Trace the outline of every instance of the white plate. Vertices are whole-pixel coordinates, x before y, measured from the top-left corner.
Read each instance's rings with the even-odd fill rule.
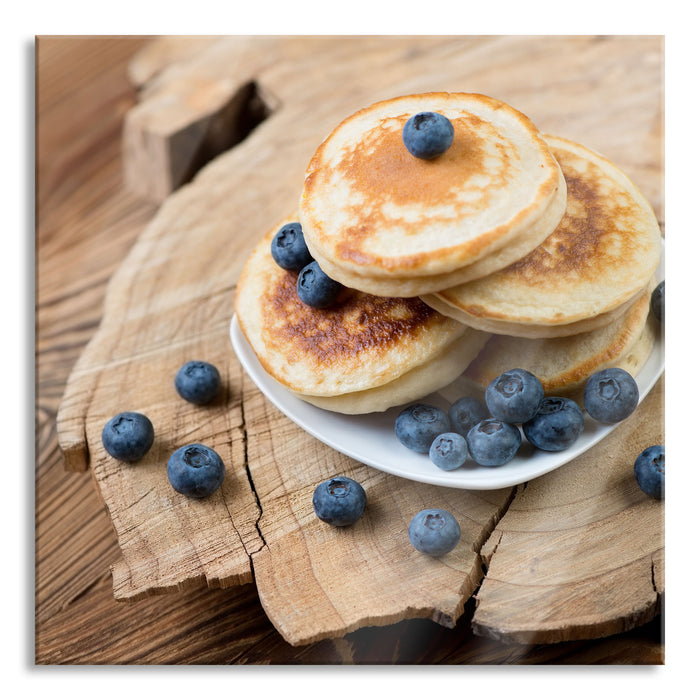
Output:
[[[231,340],[238,359],[253,381],[268,399],[288,417],[308,433],[334,449],[360,462],[397,476],[420,482],[463,489],[486,490],[514,486],[550,472],[572,460],[593,446],[615,429],[616,425],[605,425],[595,422],[585,413],[583,433],[571,448],[561,452],[549,453],[535,449],[525,440],[515,458],[505,465],[496,468],[482,467],[470,461],[465,466],[450,472],[442,471],[432,463],[427,455],[415,453],[399,443],[394,432],[394,420],[404,406],[395,407],[384,412],[355,416],[336,413],[315,407],[294,396],[265,372],[242,332],[234,314],[230,327]],[[652,353],[637,377],[641,401],[649,392],[663,372],[665,351],[663,333],[657,337]],[[425,397],[422,401],[446,407],[462,393],[457,384]],[[664,279],[664,251],[657,273],[657,281]]]

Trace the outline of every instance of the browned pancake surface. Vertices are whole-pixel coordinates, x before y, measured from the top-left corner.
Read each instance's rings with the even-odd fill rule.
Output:
[[[377,257],[367,253],[363,241],[373,236],[375,232],[395,222],[383,211],[386,205],[423,207],[426,202],[438,202],[456,210],[462,203],[459,195],[474,177],[485,170],[486,140],[496,136],[492,127],[484,120],[470,114],[451,120],[456,134],[450,149],[438,159],[426,160],[412,156],[403,143],[401,130],[391,127],[398,121],[404,123],[412,116],[409,112],[381,121],[377,128],[367,133],[359,144],[344,149],[343,156],[336,167],[361,200],[355,205],[348,206],[349,220],[361,222],[347,227],[335,250],[339,260],[351,260],[360,264],[383,262]],[[490,175],[493,186],[506,186],[513,177],[509,163],[506,143],[497,143],[504,155],[498,173]],[[437,213],[432,216],[433,224],[454,222],[454,215]],[[407,226],[406,235],[420,235],[420,228]],[[307,188],[312,189],[316,172],[312,172],[307,181]],[[413,263],[418,265],[426,255],[415,255]],[[483,206],[489,206],[488,192],[482,198]],[[402,264],[412,267],[409,257],[403,257]]]
[[[428,93],[385,100],[356,113],[340,124],[315,152],[307,169],[298,211],[310,248],[317,258],[353,274],[393,278],[429,276],[448,273],[471,264],[509,242],[524,238],[542,217],[560,190],[561,178],[559,167],[536,128],[526,117],[504,103],[482,95],[455,93]],[[450,118],[455,134],[449,150],[429,161],[412,156],[402,141],[403,126],[414,113],[435,110]]]
[[[567,184],[566,211],[557,228],[533,251],[501,270],[489,276],[424,297],[427,302],[446,312],[451,308],[456,318],[481,329],[517,335],[532,328],[534,338],[538,331],[546,332],[594,321],[630,302],[645,289],[660,259],[661,236],[653,210],[633,183],[610,161],[578,144],[560,138],[546,137],[560,164]]]
[[[593,164],[589,163],[583,172],[569,165],[572,156],[565,151],[556,150],[556,155],[562,167],[567,186],[567,209],[557,229],[536,249],[504,270],[505,274],[519,275],[526,285],[546,286],[554,275],[558,281],[595,282],[599,279],[601,270],[608,270],[623,263],[636,253],[639,242],[636,232],[639,224],[638,203],[620,188],[611,191],[608,182],[596,181]]]
[[[392,298],[378,297],[347,289],[333,306],[325,309],[312,309],[299,299],[296,287],[298,274],[284,271],[273,279],[264,296],[262,307],[264,340],[271,346],[286,348],[291,357],[298,353],[309,362],[327,365],[337,364],[344,365],[354,361],[359,355],[382,354],[389,348],[416,340],[418,335],[425,335],[431,324],[439,323],[442,317],[418,298]]]
[[[437,358],[468,332],[467,327],[440,314],[417,297],[407,298],[381,297],[346,288],[332,306],[322,309],[311,308],[299,299],[296,286],[298,274],[281,269],[270,255],[270,244],[277,227],[258,243],[244,268],[237,285],[235,307],[240,326],[265,370],[289,389],[306,395],[331,396],[368,390],[384,385]],[[463,370],[472,359],[465,356]]]

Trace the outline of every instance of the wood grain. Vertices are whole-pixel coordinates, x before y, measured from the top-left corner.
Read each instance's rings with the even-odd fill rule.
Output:
[[[312,662],[324,659],[332,664],[348,662],[361,663],[387,657],[382,655],[371,641],[383,639],[389,643],[386,649],[391,649],[393,656],[385,662],[430,662],[430,658],[445,663],[478,663],[477,659],[491,658],[491,662],[510,658],[512,663],[524,662],[542,663],[555,662],[569,654],[588,659],[585,663],[604,663],[608,653],[615,649],[616,639],[612,638],[603,643],[589,647],[584,643],[575,643],[564,651],[562,646],[557,645],[545,652],[522,646],[515,646],[519,650],[513,656],[513,649],[498,642],[489,642],[472,637],[468,626],[469,611],[459,620],[451,637],[447,630],[434,627],[432,622],[416,620],[390,625],[381,629],[364,628],[345,636],[340,640],[304,645],[293,650],[284,643],[260,610],[255,591],[249,583],[239,588],[221,591],[209,590],[183,591],[174,595],[136,601],[125,608],[110,601],[109,581],[104,576],[104,562],[122,551],[116,549],[108,531],[108,522],[103,513],[96,513],[96,518],[87,520],[98,524],[97,531],[85,525],[85,519],[75,528],[74,537],[87,543],[94,536],[105,544],[101,551],[93,547],[90,553],[92,574],[83,575],[81,579],[73,584],[73,597],[63,589],[59,591],[60,583],[70,580],[56,574],[58,556],[45,558],[42,567],[49,574],[41,580],[39,587],[45,593],[40,598],[43,605],[44,615],[39,635],[41,655],[45,659],[62,659],[62,663],[78,663],[85,659],[122,659],[127,663],[158,663],[168,659],[184,663],[194,658],[217,659],[217,663],[256,663],[294,658],[299,662]],[[184,650],[187,646],[191,651],[199,642],[181,644],[176,640],[187,638],[187,611],[196,610],[201,603],[199,622],[210,630],[218,629],[215,624],[216,615],[207,610],[208,605],[225,605],[228,631],[235,620],[246,620],[246,604],[257,609],[257,615],[252,617],[253,627],[239,623],[241,636],[229,633],[214,634],[216,641],[208,645],[202,640],[199,655],[189,656]],[[132,641],[141,638],[142,642],[128,648],[128,643],[121,645],[117,643],[108,648],[97,640],[98,634],[86,636],[76,622],[69,620],[71,616],[58,614],[62,604],[50,606],[45,602],[52,598],[56,600],[76,600],[70,607],[79,620],[95,619],[93,612],[96,597],[106,620],[121,626],[121,638]],[[60,500],[57,508],[55,496],[49,499],[49,494],[56,494],[50,487],[51,483],[61,491],[66,490],[66,475],[62,479],[55,474],[55,468],[60,466],[60,460],[56,459],[55,443],[53,449],[53,460],[48,456],[40,462],[53,478],[43,482],[48,486],[42,492],[44,507],[37,521],[43,521],[42,551],[46,553],[57,547],[57,541],[49,536],[49,528],[45,525],[50,519],[49,510],[60,511],[65,502]],[[244,396],[242,404],[245,410],[243,421],[248,427],[248,420],[257,415],[254,403],[248,411],[245,397],[252,397],[254,393],[249,385],[246,389],[245,380],[233,371],[227,372],[227,386],[238,391],[239,381]],[[120,212],[129,211],[153,212],[147,205],[140,205],[117,188],[111,195],[111,206],[122,198],[129,206],[123,206],[119,213],[128,220],[130,216]],[[652,644],[637,643],[638,658],[645,658],[647,663],[658,663],[662,655],[660,646]],[[164,630],[156,635],[157,640],[148,643],[145,622],[147,618],[158,620],[157,629]],[[233,415],[213,431],[235,432],[240,419]],[[229,655],[221,648],[215,648],[225,638],[230,644],[233,636],[241,643],[236,646],[237,651]],[[658,635],[658,621],[650,627],[646,626],[632,637],[638,641],[645,634]],[[71,281],[57,279],[55,274],[52,283],[59,288],[70,287]],[[96,434],[93,426],[87,430],[88,443],[94,443]],[[275,518],[271,517],[268,524],[264,519],[260,521],[264,530],[274,526]],[[216,300],[214,316],[222,313],[219,297],[213,296]],[[118,207],[112,210],[112,226],[117,227]],[[87,329],[94,330],[95,316],[100,317],[92,311],[92,321],[87,321]],[[168,628],[180,631],[172,634],[182,635],[175,638],[164,631]],[[84,260],[72,262],[73,267],[87,266]],[[629,652],[618,651],[618,658],[630,658]],[[114,266],[114,258],[102,262],[104,267]],[[82,548],[75,556],[79,560],[87,556]],[[89,586],[79,583],[92,577],[95,582]],[[110,341],[119,347],[119,340],[111,337]],[[201,315],[195,323],[210,319]],[[457,647],[465,649],[463,653],[453,653]],[[191,307],[190,311],[196,316],[200,311]],[[213,174],[208,182],[212,183],[217,179]],[[113,368],[119,365],[119,352]],[[274,512],[273,501],[268,501],[271,505],[270,513]],[[68,479],[75,479],[80,475],[68,475]],[[73,348],[73,360],[79,353]],[[231,451],[235,450],[235,439],[231,444]],[[590,652],[591,648],[608,651]],[[255,153],[255,149],[251,147],[247,154]],[[51,436],[47,435],[47,445],[51,443]],[[71,466],[81,467],[79,460]],[[72,297],[66,295],[66,305],[69,299],[74,302]],[[284,191],[293,194],[294,187]],[[407,645],[402,640],[415,640]],[[472,639],[472,646],[463,642]],[[168,450],[164,443],[159,449]],[[142,238],[148,240],[147,230]],[[255,619],[261,621],[256,629]],[[79,595],[80,590],[91,592]],[[76,346],[79,351],[81,344],[79,340]],[[230,607],[226,607],[225,601],[230,601]],[[217,574],[212,574],[214,580],[220,582],[216,578]],[[97,626],[105,628],[106,622]],[[82,493],[82,489],[77,489],[76,494]],[[150,241],[149,245],[153,247],[155,241]],[[216,329],[216,324],[209,324],[212,328]],[[158,302],[167,305],[167,300]],[[48,467],[53,462],[54,470]],[[157,311],[163,309],[156,304]],[[47,341],[50,336],[42,335]],[[624,643],[617,648],[624,649]],[[50,408],[46,415],[50,418]],[[53,597],[49,592],[54,589]],[[84,480],[80,482],[84,489]],[[263,572],[262,558],[260,566]],[[48,358],[45,351],[43,358]],[[358,624],[363,621],[358,617]]]
[[[122,120],[136,98],[124,69],[126,58],[146,42],[147,38],[114,40],[97,38],[75,39],[39,39],[36,48],[37,84],[37,200],[36,308],[37,400],[35,515],[36,581],[36,617],[39,625],[105,576],[119,551],[103,503],[95,498],[91,475],[67,476],[56,435],[56,411],[73,365],[100,322],[106,283],[156,209],[124,194],[119,149]]]

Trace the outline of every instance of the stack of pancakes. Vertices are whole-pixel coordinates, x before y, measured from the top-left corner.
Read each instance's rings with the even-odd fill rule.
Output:
[[[296,274],[279,269],[270,255],[270,242],[278,227],[270,231],[249,258],[237,287],[236,313],[240,326],[265,369],[281,384],[311,403],[342,413],[370,413],[419,399],[462,376],[482,388],[504,370],[519,366],[539,376],[548,394],[575,395],[590,374],[606,366],[622,366],[634,374],[646,361],[654,341],[649,301],[661,252],[661,234],[652,209],[632,182],[613,163],[580,145],[540,133],[528,118],[502,102],[477,94],[431,93],[395,98],[364,109],[342,122],[319,147],[308,166],[298,212],[286,221],[300,221],[309,250],[324,271],[346,287],[340,299],[329,309],[311,309],[296,297]],[[429,161],[412,156],[402,142],[402,128],[413,113],[435,111],[451,119],[455,140],[445,153]]]
[[[315,309],[304,304],[297,295],[297,273],[284,270],[275,263],[270,252],[271,240],[281,225],[274,228],[259,242],[245,266],[237,285],[236,312],[240,327],[267,373],[288,389],[312,404],[334,411],[351,414],[375,412],[416,399],[449,384],[459,377],[485,344],[489,334],[470,330],[467,326],[436,311],[417,297],[381,297],[347,288],[330,308]]]

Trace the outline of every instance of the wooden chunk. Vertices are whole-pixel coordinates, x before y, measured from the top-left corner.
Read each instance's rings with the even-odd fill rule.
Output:
[[[154,202],[162,202],[168,195],[187,182],[210,160],[242,140],[271,110],[252,79],[248,64],[235,60],[241,46],[228,39],[201,37],[179,38],[171,37],[160,40],[137,55],[132,62],[131,75],[142,87],[140,102],[126,114],[122,138],[122,152],[125,185],[131,192]],[[168,60],[175,55],[179,60],[168,66]]]

